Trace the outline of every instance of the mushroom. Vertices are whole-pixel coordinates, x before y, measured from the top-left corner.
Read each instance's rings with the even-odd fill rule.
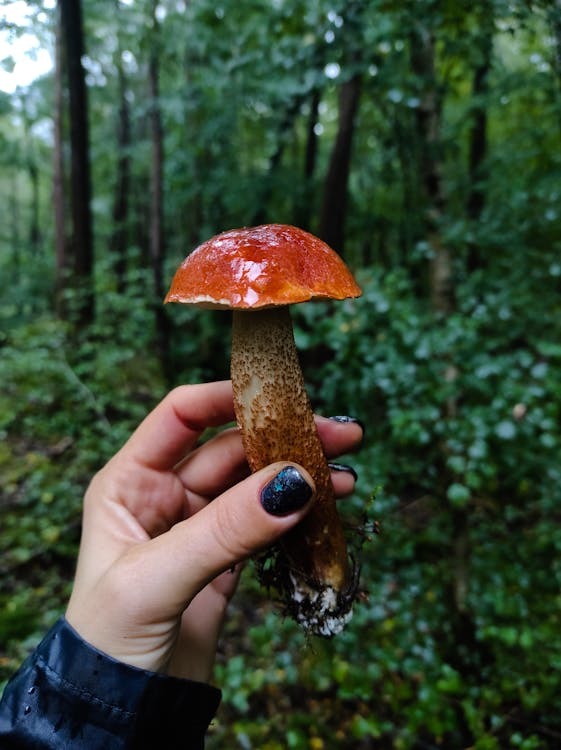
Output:
[[[231,365],[235,412],[248,462],[252,472],[276,461],[290,461],[302,465],[314,479],[316,490],[314,506],[301,523],[286,535],[260,566],[261,581],[277,589],[289,613],[309,632],[329,637],[339,632],[350,618],[358,583],[357,569],[350,561],[343,529],[336,507],[330,472],[316,428],[294,341],[289,305],[313,299],[341,299],[360,296],[361,291],[342,259],[324,242],[307,232],[289,225],[272,224],[227,231],[209,239],[188,255],[176,272],[165,301],[195,304],[201,307],[233,309]]]

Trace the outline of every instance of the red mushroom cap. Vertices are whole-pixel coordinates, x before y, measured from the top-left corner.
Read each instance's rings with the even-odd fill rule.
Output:
[[[165,301],[196,304],[202,307],[252,309],[297,303],[316,298],[341,299],[360,296],[361,290],[344,262],[327,244],[304,230],[289,225],[272,224],[226,231],[208,240],[195,249],[182,263],[176,272]]]

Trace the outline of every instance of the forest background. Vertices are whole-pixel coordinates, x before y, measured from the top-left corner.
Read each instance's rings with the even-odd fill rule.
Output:
[[[296,337],[315,409],[324,414],[353,413],[367,424],[361,453],[348,458],[360,474],[356,495],[346,506],[346,526],[362,563],[362,595],[348,629],[331,641],[309,640],[276,610],[248,567],[223,640],[215,677],[225,699],[210,734],[208,748],[458,749],[555,748],[561,747],[561,386],[561,1],[502,0],[214,0],[63,0],[27,3],[26,25],[2,21],[3,33],[16,40],[27,28],[55,60],[52,72],[0,98],[0,280],[0,681],[5,680],[65,606],[79,537],[81,498],[86,482],[173,384],[228,377],[229,315],[160,304],[176,266],[197,243],[227,228],[267,222],[295,223],[323,237],[343,256],[362,284],[364,296],[353,302],[296,307]],[[7,72],[13,65],[9,45],[0,52]]]

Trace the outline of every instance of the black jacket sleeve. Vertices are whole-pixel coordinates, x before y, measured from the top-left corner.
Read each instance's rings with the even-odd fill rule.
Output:
[[[137,750],[153,748],[157,750],[199,750],[203,748],[205,733],[220,701],[220,691],[208,685],[145,671],[119,662],[89,646],[62,617],[9,682],[0,701],[0,749],[5,750]]]

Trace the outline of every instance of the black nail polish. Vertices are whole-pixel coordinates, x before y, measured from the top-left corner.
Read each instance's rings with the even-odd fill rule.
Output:
[[[355,481],[359,480],[358,479],[358,475],[352,466],[345,464],[335,463],[331,462],[327,464],[332,471],[340,472],[344,472],[348,473],[352,475]]]
[[[263,507],[269,514],[277,516],[287,515],[303,507],[311,498],[313,490],[296,468],[289,466],[284,469],[265,486],[261,494],[261,503]]]
[[[364,433],[365,431],[365,425],[360,419],[353,417],[345,415],[335,415],[328,418],[339,423],[346,424],[351,423],[358,424]]]

